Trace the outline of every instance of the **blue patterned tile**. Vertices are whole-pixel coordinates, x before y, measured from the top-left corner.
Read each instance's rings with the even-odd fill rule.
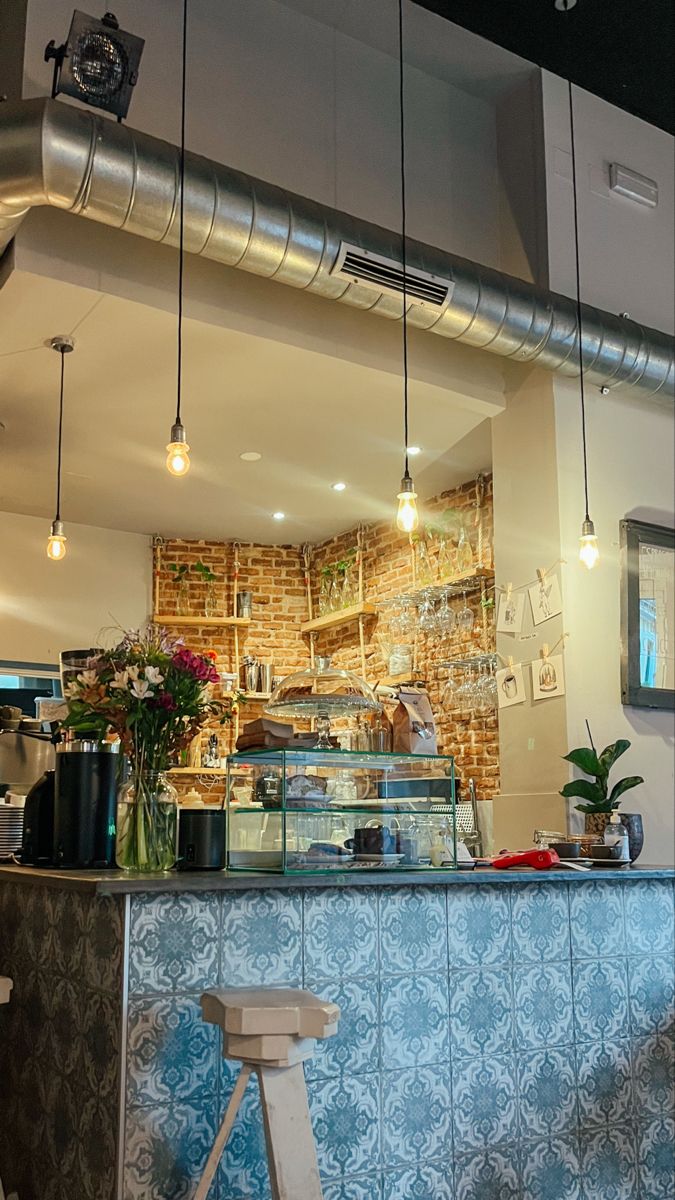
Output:
[[[385,1071],[434,1063],[447,1063],[449,1058],[448,999],[447,977],[439,975],[421,975],[383,978],[381,996],[381,1043],[382,1065]]]
[[[552,962],[558,960],[568,960],[570,956],[570,922],[568,896],[568,887],[564,885],[553,887],[543,882],[519,889],[512,895],[513,952],[514,962]]]
[[[522,1049],[568,1044],[573,1041],[572,996],[570,965],[555,964],[542,966],[522,968],[514,973],[514,998],[516,1017],[516,1043]]]
[[[447,922],[445,889],[438,888],[409,887],[398,889],[383,889],[380,895],[380,940],[381,970],[383,974],[416,974],[420,971],[434,971],[445,972],[447,968]]]
[[[579,1149],[577,1137],[556,1138],[534,1143],[523,1143],[521,1151],[522,1200],[581,1200],[582,1195],[580,1177]]]
[[[582,1171],[585,1200],[638,1200],[638,1188],[635,1133],[631,1127],[618,1126],[592,1133],[581,1132]]]
[[[633,1104],[629,1043],[613,1040],[603,1043],[590,1043],[576,1048],[577,1079],[580,1120],[582,1128],[629,1120],[632,1114]]]
[[[378,1011],[378,987],[376,981],[359,981],[352,979],[345,979],[333,982],[320,982],[309,979],[306,985],[311,991],[339,1005],[340,1011],[337,1034],[330,1038],[316,1041],[313,1056],[304,1066],[307,1079],[331,1078],[344,1072],[355,1075],[377,1071],[380,1065]]]
[[[625,960],[596,960],[592,961],[576,961],[573,965],[574,1016],[577,1041],[596,1040],[601,1036],[606,1039],[615,1036],[625,1036],[629,1028],[628,992]]]
[[[640,1127],[638,1134],[638,1173],[643,1197],[647,1200],[672,1200],[675,1193],[675,1120],[669,1117],[656,1118]]]
[[[423,1200],[454,1200],[452,1184],[452,1167],[449,1159],[443,1163],[426,1163],[411,1167],[393,1171],[385,1171],[383,1178],[383,1200]]]
[[[379,1081],[377,1075],[362,1075],[312,1083],[308,1085],[312,1123],[316,1141],[319,1166],[322,1178],[328,1180],[342,1176],[370,1172],[379,1164]]]
[[[570,920],[573,958],[608,957],[625,954],[624,917],[622,899],[622,890],[613,883],[594,881],[574,884],[570,889]]]
[[[324,1186],[323,1191],[324,1200],[381,1200],[381,1178],[378,1174],[346,1179],[336,1184],[331,1184]]]
[[[521,1138],[534,1138],[538,1136],[565,1133],[577,1125],[576,1075],[569,1051],[546,1049],[520,1056],[518,1063],[518,1082]]]
[[[673,890],[669,880],[646,880],[633,883],[623,888],[627,950],[629,955],[669,954],[672,958],[674,950],[674,927]]]
[[[451,976],[450,985],[451,1036],[453,1057],[474,1057],[486,1054],[509,1053],[513,1048],[514,1036],[512,986],[510,970],[482,969],[478,968],[458,972]]]
[[[628,965],[631,1028],[634,1036],[655,1032],[672,1033],[674,1022],[675,996],[675,967],[672,957],[630,959]]]
[[[129,1009],[127,1047],[127,1099],[130,1104],[162,1104],[196,1101],[202,1094],[215,1096],[218,1060],[220,1052],[220,1031],[202,1020],[200,1005],[196,999],[167,997],[132,999]]]
[[[511,960],[510,889],[498,886],[453,885],[448,891],[449,962],[451,967],[486,965],[507,966]]]
[[[304,896],[304,947],[306,975],[315,978],[335,978],[343,975],[361,978],[377,974],[378,964],[377,894],[374,889],[343,890],[335,889],[307,890]]]
[[[221,983],[223,987],[285,984],[299,986],[302,978],[302,895],[295,891],[252,890],[243,892],[223,893],[222,905]]]
[[[517,1136],[518,1123],[515,1068],[513,1058],[504,1057],[453,1062],[452,1077],[453,1100],[454,1143],[458,1150],[493,1148],[500,1144],[514,1141]]]
[[[386,1166],[409,1165],[418,1160],[447,1157],[450,1162],[452,1144],[450,1076],[449,1069],[442,1067],[421,1067],[415,1070],[382,1073],[382,1158]]]
[[[637,1110],[643,1114],[654,1114],[669,1113],[675,1110],[675,1047],[671,1039],[665,1036],[652,1036],[634,1039],[631,1048],[634,1096]]]
[[[218,1175],[219,1195],[230,1200],[270,1200],[271,1196],[261,1107],[257,1079],[253,1076],[249,1080],[219,1167]],[[239,1064],[221,1059],[220,1120],[228,1103],[240,1070]]]
[[[158,895],[143,894],[131,897],[129,967],[129,994],[177,992],[200,992],[217,981],[219,949],[219,895],[215,894],[195,896],[190,894]]]
[[[215,1107],[212,1100],[197,1107],[183,1104],[143,1108],[132,1108],[127,1111],[123,1192],[124,1200],[187,1200],[200,1176],[215,1136]]]
[[[516,1148],[505,1148],[500,1151],[487,1151],[458,1156],[455,1162],[455,1200],[521,1200],[519,1165]]]

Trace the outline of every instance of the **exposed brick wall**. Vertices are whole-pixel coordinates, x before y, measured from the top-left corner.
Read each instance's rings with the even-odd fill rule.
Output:
[[[238,588],[253,592],[253,618],[250,627],[238,631],[240,656],[249,652],[264,661],[274,661],[274,675],[282,675],[309,665],[309,638],[300,634],[300,624],[308,618],[302,552],[298,546],[264,546],[242,543],[236,549],[232,544],[171,540],[162,547],[158,580],[159,612],[176,612],[177,588],[169,564],[202,561],[218,575],[219,611],[225,616],[233,613],[233,582],[235,554],[239,561]],[[417,674],[427,682],[436,720],[440,753],[455,753],[460,778],[474,777],[480,799],[496,794],[499,783],[497,718],[465,715],[440,703],[447,674],[437,664],[452,654],[474,654],[482,649],[484,635],[480,600],[475,594],[468,599],[477,617],[473,633],[465,640],[443,645],[418,633]],[[366,676],[371,685],[388,673],[378,636],[387,626],[387,610],[383,603],[413,588],[412,554],[406,538],[389,522],[366,527],[363,537],[364,597],[381,611],[365,623]],[[358,623],[319,633],[315,639],[316,654],[331,654],[336,665],[361,673]],[[477,550],[476,484],[472,481],[457,489],[443,493],[424,505],[424,516],[428,521],[448,507],[460,511],[475,554]],[[203,626],[178,630],[192,648],[216,650],[221,671],[233,670],[234,630]],[[356,529],[312,547],[312,583],[314,610],[317,614],[320,567],[345,557],[356,545]],[[492,482],[488,478],[482,507],[483,565],[491,565],[492,533]],[[205,586],[191,571],[189,589],[190,609],[196,616],[204,611]],[[242,723],[261,714],[263,703],[250,700],[241,710]],[[493,612],[488,610],[487,649],[495,649]],[[222,753],[227,753],[234,731],[222,737]],[[217,782],[211,790],[214,798],[223,794]],[[451,602],[456,610],[463,606],[461,597]],[[180,781],[180,791],[190,786]]]

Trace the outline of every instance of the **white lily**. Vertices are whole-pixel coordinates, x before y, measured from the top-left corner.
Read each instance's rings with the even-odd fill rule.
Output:
[[[98,681],[97,671],[89,669],[84,671],[77,676],[77,680],[85,687],[92,687],[96,685]]]
[[[139,676],[139,669],[136,665],[132,665],[127,668],[127,674],[129,679],[133,680],[137,680]]]
[[[64,690],[65,699],[73,699],[77,698],[80,692],[80,685],[77,681],[73,680],[67,684]]]
[[[144,680],[137,680],[133,682],[131,689],[131,694],[138,699],[145,699],[154,695],[149,683]]]
[[[109,685],[111,689],[118,689],[123,690],[127,688],[128,684],[128,675],[127,671],[116,672]]]
[[[145,667],[145,676],[148,682],[153,685],[159,685],[164,681],[164,677],[160,672],[159,668],[151,665]]]

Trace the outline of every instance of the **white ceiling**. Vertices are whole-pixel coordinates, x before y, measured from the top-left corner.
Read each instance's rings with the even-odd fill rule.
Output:
[[[358,522],[390,516],[401,472],[401,382],[396,361],[386,370],[195,319],[185,322],[183,417],[192,449],[192,469],[185,479],[170,478],[165,468],[165,447],[175,410],[175,318],[171,312],[40,276],[13,271],[0,291],[0,460],[0,510],[52,518],[54,506],[59,359],[45,344],[56,333],[73,332],[77,349],[66,361],[62,515],[64,520],[122,530],[195,538],[252,540],[272,543],[320,540]],[[466,480],[490,465],[490,429],[483,413],[437,383],[414,379],[411,394],[412,438],[425,449],[413,465],[419,492],[428,496]],[[249,449],[263,454],[258,463],[243,463],[238,456]],[[330,486],[339,479],[349,486],[339,495]],[[288,514],[282,523],[271,519],[277,509]]]

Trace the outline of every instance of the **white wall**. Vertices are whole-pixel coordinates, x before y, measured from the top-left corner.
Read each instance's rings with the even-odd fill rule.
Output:
[[[55,563],[47,558],[45,550],[50,523],[42,519],[2,512],[0,516],[0,659],[21,662],[57,664],[61,649],[99,644],[102,631],[114,626],[132,628],[144,623],[151,611],[152,568],[150,539],[145,536],[80,525],[67,526],[67,554],[63,562]]]
[[[619,764],[621,774],[643,774],[645,786],[625,796],[624,809],[643,812],[646,836],[643,862],[672,862],[675,850],[673,757],[675,725],[673,715],[620,705],[620,622],[619,520],[627,516],[672,526],[674,522],[674,425],[672,404],[611,396],[590,388],[587,402],[591,512],[600,539],[601,561],[590,574],[578,563],[578,540],[583,514],[579,390],[574,382],[554,378],[558,488],[562,555],[569,562],[563,574],[565,610],[568,737],[571,745],[586,744],[585,717],[590,721],[596,743],[603,745],[622,736],[632,741],[632,748]],[[579,208],[583,298],[614,311],[629,311],[635,319],[662,329],[673,329],[675,271],[674,267],[673,138],[586,93],[575,92],[575,120],[579,158]],[[567,89],[560,79],[543,77],[548,186],[547,195],[551,287],[573,294],[572,220]],[[615,160],[659,182],[659,207],[653,211],[611,194],[601,185],[611,161]]]

